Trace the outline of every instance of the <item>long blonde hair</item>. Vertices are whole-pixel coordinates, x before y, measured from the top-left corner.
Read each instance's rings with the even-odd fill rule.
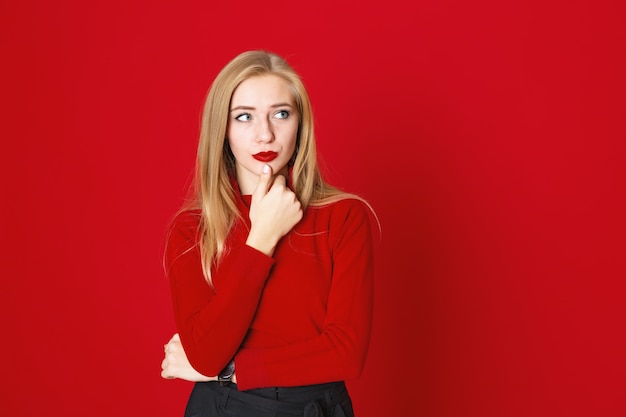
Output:
[[[210,89],[203,110],[192,201],[186,209],[201,209],[201,216],[198,232],[203,271],[206,279],[212,285],[211,266],[219,262],[227,249],[225,245],[226,239],[236,219],[241,216],[236,203],[236,198],[231,179],[235,174],[235,161],[226,139],[226,135],[231,97],[240,83],[251,77],[269,74],[279,76],[288,82],[294,96],[300,117],[295,157],[292,170],[292,187],[303,208],[328,204],[351,196],[331,186],[324,181],[318,168],[314,135],[312,108],[308,94],[299,76],[283,58],[275,54],[264,51],[249,51],[241,54],[228,63],[217,76]]]

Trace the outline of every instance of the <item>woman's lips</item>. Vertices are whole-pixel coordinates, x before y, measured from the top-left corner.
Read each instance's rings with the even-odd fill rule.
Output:
[[[278,153],[273,151],[267,151],[263,152],[260,152],[251,156],[257,160],[263,162],[269,162],[275,159],[278,155]]]

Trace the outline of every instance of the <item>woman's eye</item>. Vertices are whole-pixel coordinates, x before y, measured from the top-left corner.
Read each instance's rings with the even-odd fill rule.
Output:
[[[285,110],[282,110],[276,113],[276,118],[280,119],[284,119],[288,117],[289,116],[289,112]]]
[[[251,120],[251,116],[249,113],[245,113],[238,116],[234,118],[239,121],[249,121]]]

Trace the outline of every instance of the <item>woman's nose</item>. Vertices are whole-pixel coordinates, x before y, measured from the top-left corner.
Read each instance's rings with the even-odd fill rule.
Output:
[[[259,142],[270,142],[274,140],[274,135],[272,127],[269,121],[265,120],[261,120],[259,124],[258,123],[257,140]]]

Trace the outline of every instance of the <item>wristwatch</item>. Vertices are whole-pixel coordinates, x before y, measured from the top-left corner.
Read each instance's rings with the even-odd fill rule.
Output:
[[[231,360],[219,374],[218,377],[218,382],[222,385],[226,385],[232,383],[232,379],[235,372],[235,367],[234,360]]]

